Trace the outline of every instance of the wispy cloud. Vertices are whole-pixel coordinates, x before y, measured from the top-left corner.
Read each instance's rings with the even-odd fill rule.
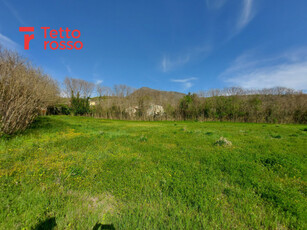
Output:
[[[239,14],[236,20],[230,30],[230,31],[229,35],[225,41],[226,42],[230,41],[230,40],[236,36],[252,21],[256,14],[256,9],[255,5],[254,0],[241,0],[241,7],[239,11]]]
[[[95,84],[98,85],[102,84],[103,82],[103,80],[96,80]]]
[[[211,52],[212,48],[212,46],[208,45],[202,45],[204,46],[200,46],[194,47],[179,55],[176,55],[176,57],[171,57],[168,55],[164,55],[162,58],[160,65],[163,72],[168,72],[181,67],[185,65],[191,61],[201,56],[202,57],[206,56]]]
[[[68,74],[72,75],[73,73],[71,67],[67,62],[65,59],[66,58],[61,57],[60,59],[62,64],[63,64]]]
[[[171,79],[172,82],[180,83],[185,91],[191,88],[194,84],[191,82],[197,80],[197,78],[193,77],[190,78],[180,79]]]
[[[220,76],[228,85],[239,86],[246,88],[268,88],[277,86],[281,86],[301,90],[307,90],[307,48],[302,48],[299,50],[294,50],[283,53],[274,57],[257,58],[250,53],[244,54],[237,58],[231,66],[223,73]]]
[[[253,4],[253,0],[242,0],[242,7],[241,12],[239,18],[237,22],[237,32],[241,31],[244,27],[248,25],[249,23],[253,18],[255,14],[253,7],[254,3]]]
[[[239,3],[237,12],[237,16],[234,15],[233,19],[230,20],[232,21],[227,21],[227,25],[230,25],[228,34],[224,42],[227,42],[237,35],[252,21],[256,14],[256,2],[253,0],[238,0],[240,1],[235,1]],[[206,5],[207,9],[212,10],[216,10],[216,11],[220,10],[227,4],[228,0],[206,0]],[[220,15],[220,12],[216,15],[216,16]]]
[[[190,55],[187,55],[183,57],[177,57],[176,59],[172,59],[167,56],[163,56],[161,63],[162,70],[163,72],[167,72],[175,68],[183,65],[189,62],[190,60]]]
[[[189,78],[183,79],[171,79],[172,82],[176,82],[183,83],[189,82],[195,80],[197,80],[197,78],[193,77]]]
[[[13,6],[13,5],[5,0],[2,0],[2,1],[6,7],[7,7],[10,12],[21,25],[26,25],[25,21],[22,18],[19,13]]]
[[[219,9],[223,7],[227,1],[228,0],[206,0],[206,5],[208,9]]]
[[[70,66],[69,65],[65,65],[66,69],[69,74],[72,74],[72,71]]]
[[[0,46],[1,44],[4,48],[12,50],[17,50],[21,47],[20,46],[9,38],[0,33]]]

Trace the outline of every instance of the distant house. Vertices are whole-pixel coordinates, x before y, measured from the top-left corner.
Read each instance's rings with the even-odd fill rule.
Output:
[[[164,114],[164,110],[163,106],[159,105],[151,104],[147,110],[146,111],[146,115],[149,117],[155,117],[160,116]],[[139,107],[137,106],[133,106],[129,107],[125,110],[129,115],[131,117],[135,116],[137,113],[139,109]]]
[[[160,116],[164,114],[164,110],[163,106],[159,105],[151,104],[149,108],[148,108],[146,112],[147,114],[147,116],[151,116],[153,117]]]
[[[126,113],[128,113],[130,117],[131,117],[135,116],[138,110],[138,106],[133,106],[126,108],[126,111],[125,109]]]
[[[95,106],[96,105],[96,101],[89,100],[89,105],[91,106]]]

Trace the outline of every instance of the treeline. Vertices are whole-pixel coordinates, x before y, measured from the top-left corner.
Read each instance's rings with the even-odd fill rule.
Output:
[[[219,96],[207,97],[200,97],[195,94],[188,94],[180,101],[179,108],[180,117],[185,120],[192,119],[219,121],[253,122],[270,123],[307,123],[307,95],[296,93],[290,94],[289,93],[283,94],[259,94]]]
[[[228,88],[221,90],[217,89],[205,91],[201,91],[196,94],[184,94],[176,92],[169,92],[143,88],[136,90],[132,87],[124,85],[116,85],[112,88],[73,78],[66,78],[64,82],[64,91],[60,94],[60,88],[57,83],[40,69],[34,66],[27,60],[16,53],[5,50],[0,47],[0,134],[12,134],[26,129],[39,114],[57,114],[91,116],[112,119],[151,120],[183,120],[220,121],[258,122],[275,123],[307,123],[307,95],[299,91],[281,87],[257,90],[248,90],[236,87]]]
[[[138,90],[125,85],[116,85],[112,88],[94,84],[79,79],[65,78],[65,91],[68,96],[70,101],[69,106],[59,106],[56,110],[50,109],[51,114],[69,114],[91,116],[109,119],[146,120],[189,120],[212,121],[252,122],[275,123],[307,123],[307,95],[300,91],[295,90],[283,87],[276,87],[268,89],[261,89],[253,90],[236,87],[226,88],[222,90],[216,89],[205,91],[201,91],[196,94],[184,94],[173,92],[160,91],[147,88],[142,88]],[[91,98],[94,93],[97,96]],[[63,107],[65,112],[62,113]]]
[[[307,94],[267,95],[243,95],[237,96],[235,95],[225,96],[201,97],[196,94],[188,94],[181,99],[178,103],[174,105],[167,103],[163,105],[163,113],[159,113],[152,115],[148,115],[147,111],[149,110],[153,102],[147,97],[142,97],[138,100],[134,98],[133,99],[127,98],[101,98],[95,106],[89,111],[88,115],[110,119],[147,120],[188,120],[211,121],[255,122],[268,123],[298,123],[307,124]],[[132,115],[127,108],[136,108]]]
[[[259,89],[246,89],[239,87],[228,87],[230,88],[218,89],[212,89],[205,91],[199,91],[197,94],[198,96],[203,97],[225,96],[237,96],[256,95],[299,95],[304,93],[300,90],[295,90],[290,88],[282,87],[278,87]]]

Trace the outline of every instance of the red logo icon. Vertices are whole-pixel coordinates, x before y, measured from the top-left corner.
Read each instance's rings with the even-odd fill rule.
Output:
[[[25,34],[24,37],[24,48],[25,50],[29,50],[29,44],[30,40],[34,39],[34,34],[28,35],[30,34]],[[34,32],[34,27],[19,27],[19,31],[22,32]]]

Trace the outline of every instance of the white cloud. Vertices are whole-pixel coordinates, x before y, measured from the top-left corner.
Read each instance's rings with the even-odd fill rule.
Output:
[[[225,4],[227,0],[206,0],[206,5],[208,9],[218,9],[222,8]]]
[[[191,82],[188,82],[184,83],[183,87],[184,85],[184,90],[186,90],[190,89],[193,85]]]
[[[298,50],[289,51],[274,57],[257,58],[251,53],[244,54],[237,58],[231,66],[223,73],[220,76],[224,81],[233,86],[238,86],[246,88],[269,88],[279,86],[291,88],[299,90],[303,90],[307,89],[307,48],[302,48]]]
[[[228,38],[226,39],[226,43],[227,42],[233,38],[241,32],[252,20],[255,17],[256,13],[255,5],[254,0],[241,0],[242,6],[238,17],[234,25],[232,28]]]
[[[191,88],[193,85],[192,81],[197,80],[197,78],[193,77],[189,78],[181,79],[171,79],[172,82],[180,83],[182,85],[183,89],[183,90],[187,90]]]
[[[232,84],[240,86],[246,88],[269,88],[279,86],[301,90],[307,89],[307,62],[301,62],[303,63],[291,64],[284,64],[273,67],[262,68],[254,70],[247,74],[241,75],[229,79],[226,81]]]
[[[237,22],[237,28],[238,32],[240,31],[252,20],[254,16],[253,5],[253,0],[243,0],[242,5],[243,3],[241,13]]]
[[[163,72],[167,72],[173,69],[183,65],[189,62],[191,56],[187,55],[183,57],[179,57],[175,59],[170,59],[169,57],[165,56],[163,56],[161,64],[162,70]]]
[[[72,71],[70,66],[69,65],[65,65],[66,69],[69,74],[72,74]]]
[[[231,2],[234,6],[234,3],[239,3],[237,12],[233,12],[234,16],[233,18],[232,18],[224,24],[224,26],[228,25],[227,34],[225,37],[225,41],[223,42],[227,42],[229,41],[237,35],[251,22],[256,15],[256,4],[260,4],[259,3],[253,0],[237,0],[239,1],[229,1],[229,6]],[[206,5],[209,10],[217,10],[215,11],[222,9],[228,2],[228,0],[206,0]],[[217,17],[224,16],[220,13],[222,12],[223,14],[223,11],[216,13],[215,17]],[[229,9],[226,10],[229,12]]]
[[[71,67],[67,62],[65,58],[61,57],[60,60],[62,64],[63,64],[66,69],[67,73],[71,75],[73,74]]]
[[[103,80],[98,80],[94,83],[97,85],[98,85],[104,82],[103,81]]]
[[[172,82],[176,82],[183,83],[189,82],[195,80],[197,80],[197,78],[193,77],[189,78],[183,79],[171,79]]]
[[[163,72],[168,72],[185,65],[191,61],[197,58],[201,57],[208,56],[212,49],[212,46],[208,45],[198,46],[187,50],[187,51],[180,55],[178,55],[174,58],[172,58],[166,55],[163,56],[161,62],[161,68]]]
[[[18,50],[20,48],[19,45],[7,37],[0,33],[0,46],[1,44],[4,48],[12,50]]]

